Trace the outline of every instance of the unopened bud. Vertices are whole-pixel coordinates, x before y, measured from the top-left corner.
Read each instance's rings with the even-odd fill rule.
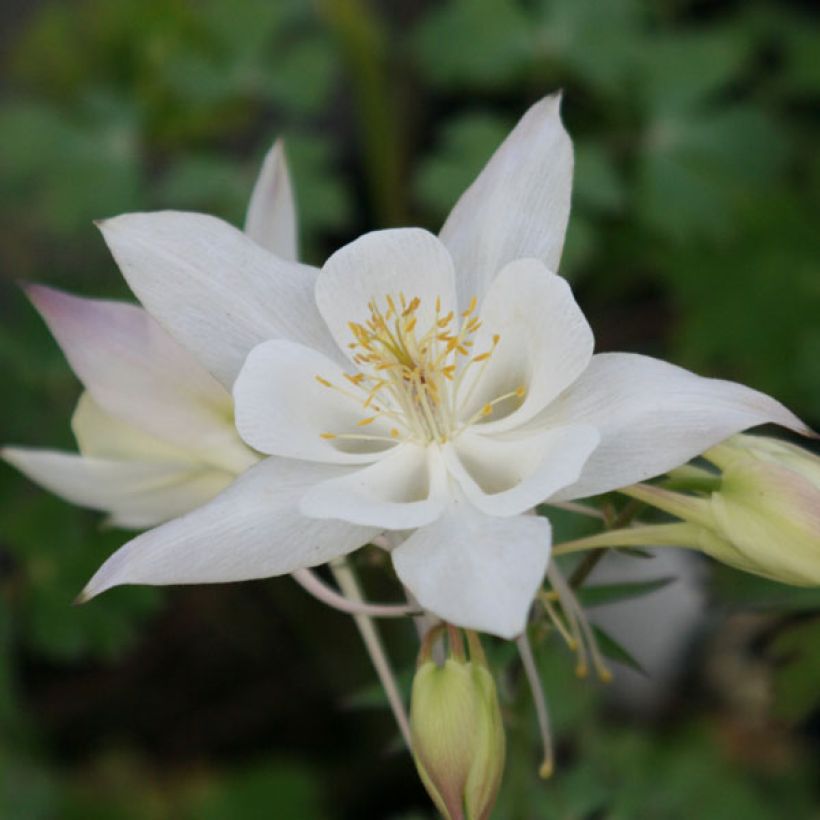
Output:
[[[451,652],[442,666],[436,664],[431,655],[432,635],[428,635],[422,647],[413,686],[410,718],[414,758],[421,778],[434,803],[446,820],[487,820],[493,808],[502,777],[505,758],[505,737],[495,684],[476,634],[468,633],[471,658],[467,660],[456,632],[451,629]]]
[[[820,458],[801,448],[776,440],[757,436],[737,435],[704,453],[704,458],[722,470],[715,486],[704,496],[677,493],[655,486],[639,485],[623,490],[633,497],[678,517],[684,522],[611,532],[585,540],[596,541],[595,546],[613,543],[618,545],[661,544],[696,547],[715,558],[745,571],[797,586],[820,586]]]
[[[807,586],[820,584],[820,458],[804,449],[770,438],[738,434],[707,452],[704,457],[722,470],[720,490],[711,495],[710,507],[716,539],[712,550],[716,557],[750,571],[788,583]]]

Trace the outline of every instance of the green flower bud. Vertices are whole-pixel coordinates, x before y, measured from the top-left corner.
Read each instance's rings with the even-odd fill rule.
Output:
[[[414,758],[421,779],[436,806],[446,820],[487,820],[494,805],[503,772],[505,757],[505,737],[495,684],[476,635],[468,632],[471,660],[466,660],[457,631],[451,628],[451,653],[441,667],[433,661],[430,651],[434,635],[428,635],[422,647],[413,686],[410,718]]]
[[[706,452],[703,457],[721,469],[720,477],[705,496],[683,494],[648,485],[638,485],[622,490],[628,495],[677,516],[683,522],[609,532],[574,542],[574,547],[663,544],[697,548],[717,559],[745,571],[797,586],[820,585],[820,458],[805,450],[784,442],[757,436],[737,435]]]
[[[707,452],[704,456],[722,470],[721,488],[710,497],[710,510],[713,521],[712,529],[719,540],[715,541],[712,551],[715,556],[746,570],[795,585],[820,585],[820,458],[805,450],[787,443],[764,437],[737,435]]]

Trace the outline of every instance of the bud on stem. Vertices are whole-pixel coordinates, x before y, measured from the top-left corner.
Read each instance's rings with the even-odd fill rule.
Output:
[[[468,660],[459,629],[448,625],[449,653],[443,665],[439,667],[432,659],[432,646],[441,635],[443,626],[431,629],[423,640],[412,689],[411,728],[414,757],[420,777],[437,808],[446,820],[487,820],[494,805],[503,772],[505,756],[505,737],[495,684],[477,635],[467,631]]]
[[[628,546],[678,546],[699,549],[717,559],[745,571],[797,586],[820,586],[820,458],[806,450],[784,442],[760,436],[737,435],[704,453],[703,457],[722,471],[707,481],[698,473],[676,471],[675,481],[693,483],[694,493],[682,493],[656,486],[639,484],[619,491],[678,518],[679,522],[609,531],[555,546],[554,556],[586,549]]]

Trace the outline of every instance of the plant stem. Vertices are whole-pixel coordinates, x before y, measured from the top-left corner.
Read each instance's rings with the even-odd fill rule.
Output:
[[[607,551],[601,551],[594,551],[585,556],[576,568],[569,580],[569,584],[574,590],[582,586]],[[623,528],[633,520],[643,507],[642,503],[634,499],[631,499],[606,527],[607,531]]]
[[[595,535],[558,544],[553,549],[553,555],[559,556],[586,550],[604,550],[614,547],[645,546],[655,547],[674,546],[698,548],[698,531],[696,527],[687,523],[672,523],[668,524],[650,525],[602,532]]]
[[[388,67],[389,45],[387,32],[376,10],[361,0],[318,0],[319,13],[336,39],[350,73],[357,105],[359,129],[363,145],[365,169],[371,202],[377,219],[387,226],[405,224],[407,220],[402,196],[401,139],[395,108],[395,92]]]
[[[409,722],[405,706],[388,657],[385,651],[378,631],[372,619],[368,615],[354,614],[353,618],[358,628],[384,690],[397,724],[408,749],[412,748]],[[354,570],[348,561],[342,560],[331,562],[331,570],[342,592],[352,600],[361,602],[364,600]]]

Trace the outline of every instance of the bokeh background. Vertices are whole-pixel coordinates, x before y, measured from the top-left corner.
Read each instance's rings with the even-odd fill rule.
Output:
[[[573,214],[563,266],[595,330],[599,347],[657,354],[704,373],[737,379],[776,395],[820,428],[820,118],[820,36],[812,4],[781,0],[734,2],[667,0],[455,0],[451,2],[336,0],[55,0],[3,3],[0,120],[1,373],[0,436],[4,442],[73,448],[67,421],[81,389],[45,328],[15,285],[36,280],[88,295],[130,297],[90,220],[132,210],[170,208],[206,210],[240,224],[259,162],[274,138],[284,136],[298,196],[303,256],[314,264],[363,230],[412,222],[434,229],[527,105],[546,93],[564,88],[563,112],[578,152]],[[288,579],[199,588],[113,590],[84,608],[69,605],[91,572],[126,536],[101,527],[99,516],[64,505],[4,466],[0,467],[0,817],[4,820],[256,820],[413,819],[432,816],[407,756],[397,752],[396,734],[350,620],[315,603]],[[537,649],[558,736],[559,772],[550,783],[538,782],[532,705],[509,647],[493,646],[509,728],[510,766],[497,814],[500,819],[818,818],[820,595],[765,583],[703,562],[689,579],[698,614],[660,642],[674,642],[678,665],[633,694],[574,679],[572,658],[551,638]],[[413,630],[403,623],[384,630],[406,680],[416,651]],[[390,595],[369,556],[361,567],[372,595]],[[643,645],[638,634],[630,651],[640,663]]]

